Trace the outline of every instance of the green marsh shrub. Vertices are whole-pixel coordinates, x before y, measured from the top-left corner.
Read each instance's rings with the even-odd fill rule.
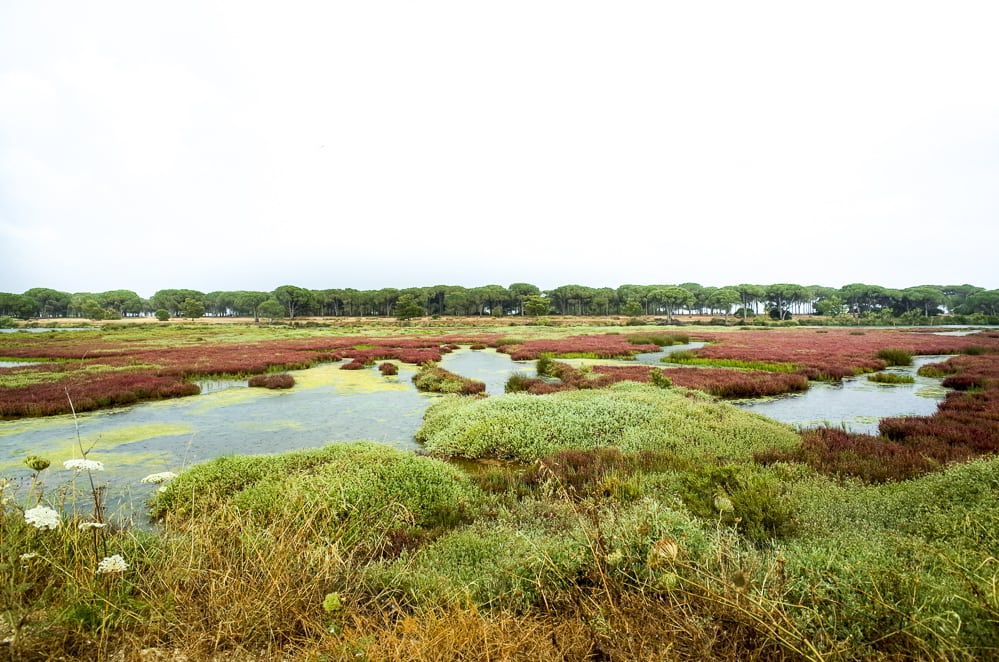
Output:
[[[345,531],[351,531],[359,544],[383,543],[379,536],[411,527],[433,530],[449,528],[473,519],[480,493],[468,477],[457,468],[433,458],[422,457],[371,442],[329,444],[326,448],[268,456],[250,456],[221,458],[192,467],[169,484],[152,500],[151,511],[154,516],[172,515],[182,517],[228,506],[250,513],[261,526],[293,516],[300,517],[318,531],[338,535]]]
[[[577,535],[553,536],[540,527],[515,526],[509,522],[478,523],[451,532],[411,553],[405,553],[396,560],[369,565],[365,570],[364,583],[369,592],[415,607],[436,607],[471,603],[484,607],[507,609],[522,612],[535,605],[567,601],[579,577],[584,574],[591,558],[584,541]]]
[[[413,376],[412,380],[418,391],[448,394],[474,395],[485,392],[486,387],[484,382],[470,379],[461,376],[440,367],[434,362],[427,362],[421,366],[418,372]]]
[[[651,369],[649,372],[650,383],[659,388],[666,389],[673,387],[673,382],[666,375],[663,370]]]
[[[525,373],[521,372],[514,372],[507,380],[505,387],[505,393],[520,393],[525,392],[529,389],[531,385],[537,382],[537,378],[531,377]]]
[[[907,350],[895,348],[883,348],[877,352],[877,357],[885,361],[887,366],[910,366],[912,363],[912,354]]]
[[[878,372],[880,373],[871,374],[867,376],[867,380],[875,383],[884,384],[910,384],[915,382],[915,378],[910,375],[903,375],[891,373]]]
[[[797,530],[796,510],[785,488],[773,473],[750,465],[744,465],[699,463],[678,474],[669,484],[675,485],[676,492],[689,512],[707,522],[713,521],[735,529],[755,544],[764,544],[792,536]]]
[[[565,449],[585,450],[600,447],[613,447],[623,452],[666,451],[688,456],[713,455],[748,458],[752,452],[773,446],[789,447],[797,443],[798,436],[788,427],[695,392],[678,389],[665,390],[654,386],[623,382],[598,390],[563,391],[539,397],[515,393],[483,399],[465,400],[453,398],[436,403],[428,409],[416,437],[433,455],[472,458],[499,458],[530,462]]]
[[[785,553],[794,598],[816,606],[814,627],[825,626],[844,641],[873,642],[873,651],[905,653],[907,645],[926,658],[987,658],[996,648],[999,601],[994,589],[999,573],[994,560],[999,557],[999,458],[974,460],[910,480],[874,486],[804,477],[791,488],[798,510],[801,534],[797,541],[788,543]]]

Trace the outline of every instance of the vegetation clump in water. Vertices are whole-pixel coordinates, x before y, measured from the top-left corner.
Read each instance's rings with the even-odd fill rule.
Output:
[[[871,382],[882,384],[911,384],[915,382],[915,378],[910,375],[906,375],[891,373],[880,372],[868,375],[867,376],[867,380]]]
[[[466,378],[440,367],[434,361],[423,364],[418,372],[412,378],[415,387],[420,391],[447,394],[473,395],[485,393],[486,388],[485,382]]]
[[[291,388],[296,384],[293,376],[286,373],[276,374],[258,375],[251,377],[248,381],[248,386],[253,387],[260,387],[270,389],[287,389]]]

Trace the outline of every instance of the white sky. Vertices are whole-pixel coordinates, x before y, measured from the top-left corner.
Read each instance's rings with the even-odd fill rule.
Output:
[[[858,281],[899,288],[926,283],[999,287],[999,2],[591,2],[584,0],[281,2],[3,0],[0,4],[0,292],[45,287],[71,292],[131,289],[145,297],[165,288],[270,290],[286,283],[314,289],[534,283],[544,289],[572,283],[594,286],[696,282],[706,285],[789,282],[835,286]]]

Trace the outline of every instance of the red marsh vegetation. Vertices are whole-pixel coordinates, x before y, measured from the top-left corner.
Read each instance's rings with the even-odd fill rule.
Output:
[[[507,390],[542,395],[559,391],[602,388],[621,381],[650,382],[680,386],[700,390],[722,398],[748,398],[780,395],[804,391],[807,387],[807,378],[801,375],[730,369],[672,368],[663,369],[646,365],[594,365],[591,373],[573,367],[563,362],[554,361],[547,371],[547,376],[557,378],[559,382],[553,382],[516,375],[508,382]]]
[[[999,353],[955,356],[944,362],[922,367],[921,374],[952,374],[947,380],[961,389],[949,393],[933,415],[884,418],[879,425],[879,435],[855,434],[832,428],[821,428],[804,432],[801,446],[791,450],[773,450],[758,454],[756,460],[763,463],[778,461],[803,462],[826,474],[857,477],[869,483],[903,480],[941,469],[949,464],[999,452]]]
[[[772,396],[801,392],[807,389],[807,379],[804,375],[733,369],[669,368],[663,369],[651,368],[658,371],[675,385],[700,390],[722,398],[752,398]],[[604,366],[596,365],[592,371],[611,377],[616,381],[628,380],[642,382],[648,382],[652,380],[649,366]]]
[[[635,344],[629,340],[629,336],[621,334],[602,334],[598,335],[573,336],[559,339],[537,339],[515,344],[500,344],[498,351],[506,353],[514,360],[536,360],[543,354],[550,354],[556,356],[584,356],[603,359],[630,358],[639,353],[659,351],[660,347],[655,344]]]
[[[498,334],[470,334],[466,339],[450,335],[434,337],[368,337],[322,336],[242,342],[228,342],[179,333],[164,336],[160,333],[118,335],[99,332],[65,332],[41,334],[6,334],[0,338],[0,356],[21,359],[43,359],[36,365],[3,369],[4,383],[0,388],[0,417],[9,418],[63,414],[74,410],[84,411],[150,400],[198,394],[199,389],[192,379],[221,375],[249,376],[310,367],[319,363],[347,359],[360,368],[382,359],[417,364],[440,360],[441,355],[459,346],[455,342],[496,343],[502,337]]]
[[[930,333],[887,329],[848,330],[850,329],[789,329],[749,330],[734,332],[697,332],[697,338],[712,343],[691,353],[699,358],[717,360],[733,360],[751,362],[793,364],[798,372],[812,379],[838,379],[866,372],[877,372],[890,363],[877,355],[883,350],[894,349],[915,355],[957,354],[971,347],[992,348],[988,351],[999,351],[999,340],[977,334],[970,336],[943,336]]]

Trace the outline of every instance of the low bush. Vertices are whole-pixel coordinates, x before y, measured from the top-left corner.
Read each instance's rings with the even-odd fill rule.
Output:
[[[764,544],[791,536],[796,530],[797,524],[793,503],[788,497],[787,491],[773,475],[752,467],[741,465],[704,463],[680,473],[676,481],[677,493],[689,512],[705,520],[717,522],[732,527],[756,544]]]
[[[506,523],[486,523],[454,531],[413,553],[396,560],[370,565],[365,569],[363,581],[368,592],[411,609],[472,604],[482,608],[521,613],[538,605],[569,602],[576,579],[584,574],[592,561],[581,535],[552,536],[540,526],[516,526]]]
[[[624,382],[599,390],[562,391],[540,398],[518,393],[477,400],[450,399],[430,406],[415,437],[434,455],[473,458],[495,458],[531,461],[564,449],[584,450],[602,446],[616,448],[624,452],[667,451],[696,456],[705,453],[725,454],[730,457],[745,457],[776,442],[783,447],[796,445],[798,438],[788,427],[693,392]]]
[[[966,347],[962,348],[961,353],[967,355],[973,355],[975,356],[990,353],[990,348],[980,345],[971,345]]]
[[[917,371],[917,375],[930,378],[941,378],[953,373],[955,369],[950,365],[946,363],[931,363],[921,366]]]
[[[270,389],[288,389],[293,387],[295,383],[294,377],[286,373],[277,374],[259,375],[251,377],[248,381],[248,386],[253,387],[260,387]]]
[[[478,491],[461,470],[440,461],[368,442],[336,443],[320,449],[269,456],[247,456],[219,459],[192,467],[167,485],[151,502],[151,513],[157,517],[188,518],[201,511],[232,507],[248,513],[261,524],[298,517],[321,536],[334,534],[345,543],[359,544],[371,554],[380,554],[393,547],[389,533],[405,532],[410,539],[418,540],[429,532],[470,521],[477,507]]]
[[[795,488],[803,536],[783,549],[789,600],[812,605],[811,619],[799,621],[808,629],[856,642],[852,658],[947,659],[991,659],[996,651],[999,608],[993,587],[996,580],[995,558],[999,555],[999,513],[996,477],[999,459],[976,460],[912,480],[868,487],[822,480],[803,480]]]
[[[507,380],[505,387],[505,393],[516,393],[527,392],[531,386],[541,380],[532,377],[522,372],[514,372]]]
[[[867,380],[875,383],[884,384],[910,384],[915,382],[914,376],[891,373],[879,372],[867,376]]]
[[[382,375],[387,376],[392,376],[398,374],[398,367],[396,364],[389,362],[382,362],[378,368]]]
[[[941,385],[946,388],[950,388],[959,391],[966,391],[974,389],[981,389],[985,387],[985,380],[982,376],[976,375],[968,375],[960,374],[946,377],[942,380]]]
[[[486,388],[485,383],[477,380],[468,379],[440,367],[435,363],[429,362],[422,365],[412,379],[415,386],[419,391],[447,394],[473,395],[485,393]]]
[[[672,380],[667,376],[665,371],[661,370],[652,369],[648,371],[649,382],[660,388],[671,388],[673,384]]]
[[[912,353],[906,350],[897,348],[884,348],[877,351],[876,356],[884,361],[887,366],[910,366],[912,363]]]
[[[628,342],[637,345],[656,345],[660,347],[666,347],[676,344],[686,344],[690,342],[689,334],[666,334],[654,333],[652,334],[644,334],[627,336]]]

